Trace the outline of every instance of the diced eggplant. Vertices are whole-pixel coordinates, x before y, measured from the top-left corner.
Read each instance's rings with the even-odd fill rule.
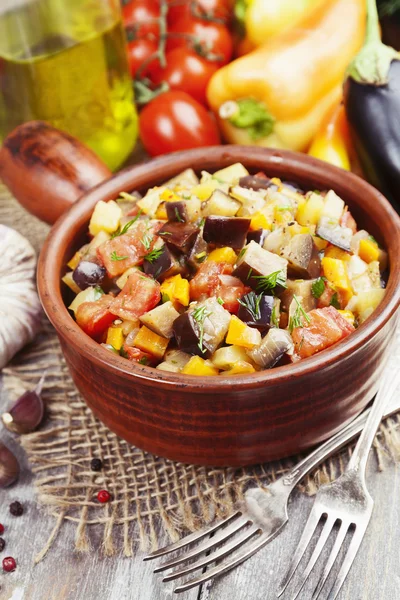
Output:
[[[301,298],[301,304],[306,312],[309,312],[317,307],[317,300],[312,293],[312,287],[315,280],[293,280],[287,279],[287,289],[282,293],[280,297],[283,311],[287,313],[289,310],[290,305],[294,297]]]
[[[230,246],[235,249],[242,248],[246,242],[246,238],[250,223],[250,219],[231,217],[208,216],[205,221],[203,233],[203,237],[206,242],[215,244],[221,246]]]
[[[173,267],[176,261],[176,260],[172,253],[166,245],[161,248],[162,252],[156,258],[152,258],[152,253],[149,254],[148,258],[145,257],[143,264],[143,269],[146,274],[150,275],[156,279],[163,275]]]
[[[248,243],[253,240],[254,241],[261,246],[263,246],[266,238],[270,232],[266,229],[261,229],[260,229],[253,231],[249,231],[247,235],[247,243]]]
[[[262,288],[262,282],[259,278],[262,276],[266,277],[277,272],[281,273],[281,279],[286,279],[287,275],[287,260],[262,248],[260,245],[252,240],[244,249],[241,256],[237,260],[235,269],[233,275],[242,280],[242,282],[256,290]]]
[[[287,331],[277,328],[272,328],[262,340],[261,344],[257,347],[251,350],[247,350],[247,353],[252,360],[258,365],[264,368],[271,368],[280,360],[285,353],[292,353],[294,348],[293,342],[291,336]]]
[[[327,217],[334,220],[340,221],[345,207],[345,203],[333,190],[329,190],[324,198],[324,206],[322,212],[322,217]]]
[[[221,216],[232,217],[236,215],[242,204],[239,201],[232,198],[227,194],[220,190],[215,190],[210,197],[205,203],[202,212],[203,216]]]
[[[188,254],[193,245],[199,232],[199,228],[191,223],[167,222],[156,234],[164,240],[168,247],[178,250],[186,254]]]
[[[86,289],[87,287],[101,285],[106,275],[106,269],[102,266],[97,263],[85,260],[81,260],[73,272],[72,277],[78,287],[82,290]]]
[[[212,350],[204,340],[201,349],[200,346],[200,329],[198,324],[193,315],[193,311],[190,310],[180,315],[173,323],[173,333],[180,350],[194,355],[198,355],[204,357],[208,357],[212,355]]]
[[[317,249],[310,234],[297,234],[292,237],[290,242],[284,250],[282,256],[288,260],[288,277],[315,278],[319,276],[321,267],[319,254]]]
[[[186,203],[183,201],[175,201],[173,202],[166,202],[165,206],[167,215],[169,221],[185,223],[189,221],[189,220],[186,208]]]
[[[140,317],[140,321],[150,329],[162,337],[169,338],[173,337],[173,322],[180,316],[178,311],[174,307],[171,301],[168,301],[149,311]]]
[[[265,197],[267,192],[263,190],[257,191],[251,189],[243,188],[239,186],[235,186],[230,189],[230,195],[237,200],[239,200],[242,206],[238,212],[238,217],[245,217],[253,214],[261,210],[265,205]]]
[[[291,235],[288,227],[279,227],[270,233],[265,239],[263,244],[263,248],[269,251],[280,255],[284,248],[290,243],[291,239]]]
[[[261,332],[265,332],[273,325],[272,321],[272,317],[275,305],[276,297],[265,295],[258,295],[253,292],[250,292],[241,298],[239,302],[240,304],[238,313],[238,317],[249,326],[256,328]],[[274,319],[277,317],[274,314]]]
[[[340,225],[338,220],[326,216],[322,216],[319,221],[317,226],[316,233],[319,237],[348,252],[350,249],[353,233],[351,229]]]
[[[204,321],[204,335],[203,337],[204,341],[211,350],[212,353],[222,344],[228,331],[231,318],[231,314],[225,309],[221,305],[215,297],[211,297],[202,302],[198,302],[196,305],[196,309],[204,306],[209,316]]]
[[[248,176],[241,177],[239,181],[239,186],[243,188],[251,189],[256,191],[261,190],[265,190],[269,188],[274,185],[272,181],[267,177],[260,177],[256,175],[246,175]]]
[[[192,248],[187,261],[189,266],[197,270],[202,263],[203,263],[206,258],[207,254],[208,246],[204,239],[201,231],[200,231]]]

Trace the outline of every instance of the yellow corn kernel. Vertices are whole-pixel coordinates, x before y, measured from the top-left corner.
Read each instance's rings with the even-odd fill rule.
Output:
[[[190,288],[188,280],[182,278],[180,274],[167,278],[161,285],[161,293],[167,295],[172,302],[176,301],[184,306],[188,306],[190,299],[189,292]]]
[[[340,260],[345,262],[349,261],[351,257],[350,253],[347,252],[335,246],[331,246],[326,249],[326,250],[323,257],[327,257]]]
[[[233,375],[251,373],[255,372],[255,368],[248,362],[244,361],[239,361],[229,370],[224,372],[223,374],[226,375]]]
[[[161,359],[164,355],[168,345],[169,339],[163,337],[155,333],[143,325],[134,339],[134,346],[142,350],[151,354],[157,358]]]
[[[314,243],[318,250],[320,251],[326,249],[327,245],[328,247],[328,242],[325,240],[315,235],[314,234],[313,239]]]
[[[89,232],[93,237],[101,231],[104,231],[108,233],[112,233],[116,231],[120,224],[120,220],[122,215],[122,211],[119,205],[114,201],[112,200],[108,202],[98,201],[96,205],[91,217],[89,228]]]
[[[214,376],[219,374],[218,369],[213,365],[211,361],[205,360],[198,356],[193,356],[183,368],[181,372],[183,374],[202,376]]]
[[[272,225],[271,223],[264,214],[260,212],[257,212],[252,215],[250,226],[250,229],[254,231],[262,228],[265,229],[271,230]]]
[[[353,295],[353,291],[351,285],[348,275],[345,261],[339,260],[334,258],[324,257],[321,262],[324,275],[336,290],[340,292],[345,306]]]
[[[165,189],[160,195],[160,199],[165,202],[181,201],[181,198],[171,190],[169,189]]]
[[[67,264],[68,267],[73,270],[77,267],[82,257],[79,251],[78,250]]]
[[[261,342],[261,335],[259,331],[248,326],[236,316],[232,315],[226,340],[226,343],[251,349],[260,344]]]
[[[352,325],[354,326],[355,320],[355,316],[353,312],[349,310],[338,310],[338,311],[342,316],[344,318]]]
[[[359,250],[358,254],[361,259],[368,263],[379,260],[380,252],[378,245],[373,241],[369,239],[361,239],[359,245]]]
[[[237,255],[231,247],[221,247],[223,248],[218,248],[212,251],[207,257],[206,261],[212,261],[218,263],[222,263],[235,264],[237,259]]]
[[[119,351],[121,348],[124,342],[124,337],[122,327],[109,327],[108,331],[107,332],[107,336],[106,343],[112,346],[117,350]]]
[[[158,219],[163,220],[167,220],[168,218],[165,205],[165,202],[162,202],[164,203],[160,204],[155,214],[155,217]]]

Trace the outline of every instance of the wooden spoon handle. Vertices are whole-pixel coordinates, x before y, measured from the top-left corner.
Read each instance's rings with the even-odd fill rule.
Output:
[[[41,121],[32,121],[20,125],[7,136],[0,151],[0,178],[24,208],[42,220],[52,224],[80,197],[87,191],[112,175],[109,169],[95,153],[75,138]]]

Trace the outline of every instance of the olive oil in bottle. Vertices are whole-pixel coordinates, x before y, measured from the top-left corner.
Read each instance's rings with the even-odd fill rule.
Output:
[[[113,0],[40,0],[28,1],[14,0],[11,10],[0,9],[0,141],[19,124],[31,120],[44,120],[78,138],[90,147],[114,170],[122,164],[134,147],[137,136],[137,115],[133,99],[133,91],[127,61],[124,33],[118,2]]]

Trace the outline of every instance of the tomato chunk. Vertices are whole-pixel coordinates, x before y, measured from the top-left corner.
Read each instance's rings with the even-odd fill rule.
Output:
[[[160,301],[161,297],[160,288],[160,284],[151,277],[139,271],[131,274],[122,290],[112,302],[110,310],[116,315],[125,320],[136,320],[141,316],[156,306]]]
[[[221,284],[217,289],[215,295],[223,300],[223,307],[231,313],[237,314],[240,306],[238,300],[242,298],[246,294],[251,291],[251,287],[245,286],[238,278],[234,278],[237,279],[237,284],[227,285]]]
[[[217,295],[216,293],[217,289],[220,285],[219,275],[224,274],[231,274],[233,269],[232,265],[225,263],[218,263],[211,261],[203,263],[196,274],[190,282],[190,296],[191,300],[198,300]]]
[[[123,347],[124,352],[127,354],[127,358],[132,361],[142,364],[151,366],[157,363],[157,360],[150,354],[137,348],[125,345]]]
[[[310,319],[310,323],[305,323],[303,327],[298,327],[293,329],[292,336],[295,347],[295,351],[294,360],[311,356],[316,353],[329,347],[335,343],[346,337],[355,330],[354,326],[349,323],[333,306],[313,310],[308,313]]]
[[[115,319],[115,315],[111,312],[110,308],[113,301],[114,297],[110,295],[104,295],[96,301],[82,303],[78,308],[76,314],[76,321],[81,328],[91,337],[100,342],[105,332]]]

